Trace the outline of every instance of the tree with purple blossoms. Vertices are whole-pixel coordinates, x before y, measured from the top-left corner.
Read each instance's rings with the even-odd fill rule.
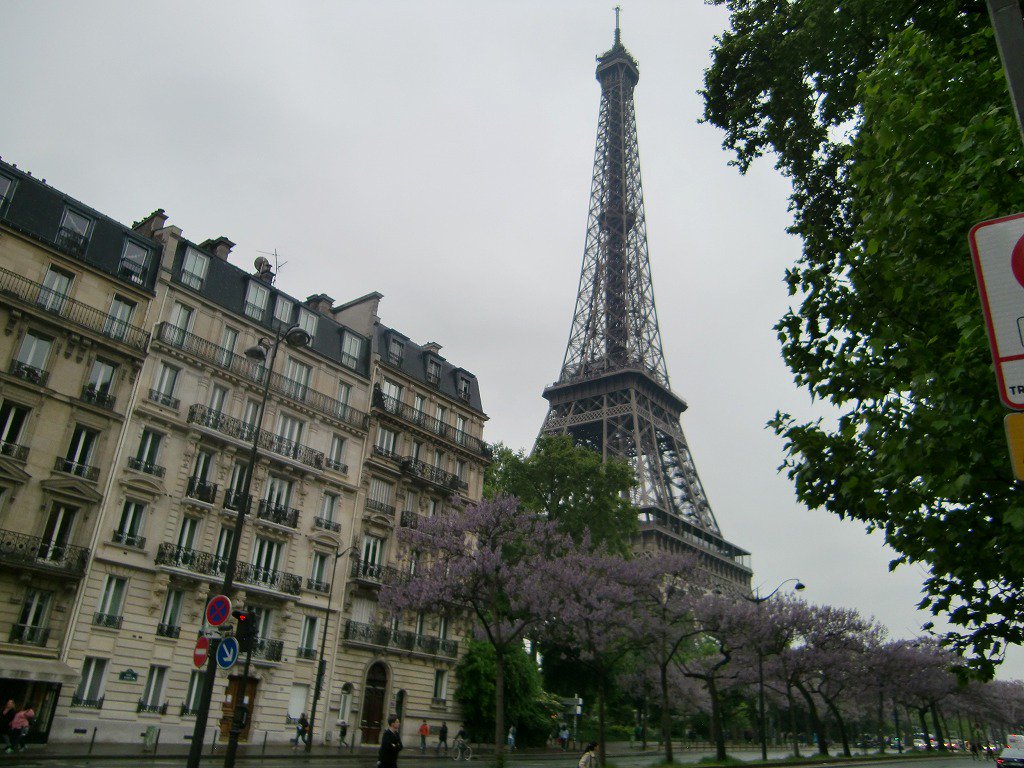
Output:
[[[504,676],[506,655],[521,647],[525,635],[556,610],[554,584],[561,575],[558,559],[572,551],[572,540],[558,532],[553,522],[521,509],[515,497],[501,497],[461,507],[454,507],[441,514],[419,520],[416,526],[399,530],[399,539],[420,554],[415,570],[404,583],[388,585],[381,591],[381,605],[395,612],[406,610],[467,614],[473,621],[479,636],[493,647],[496,661],[494,746],[499,766],[503,764],[505,740],[504,701]]]

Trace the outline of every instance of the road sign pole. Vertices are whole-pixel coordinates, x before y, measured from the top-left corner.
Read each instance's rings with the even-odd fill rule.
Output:
[[[251,656],[251,647],[247,650],[243,672],[242,689],[240,695],[240,701],[235,704],[229,735],[229,739],[224,761],[224,768],[234,768],[238,744],[241,732],[248,718],[249,704],[246,700],[250,670]]]

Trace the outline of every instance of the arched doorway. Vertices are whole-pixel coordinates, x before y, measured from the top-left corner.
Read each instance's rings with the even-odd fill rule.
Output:
[[[372,665],[367,673],[363,699],[360,727],[361,727],[363,744],[373,744],[379,742],[384,716],[384,708],[388,678],[387,670],[384,664],[377,662]]]

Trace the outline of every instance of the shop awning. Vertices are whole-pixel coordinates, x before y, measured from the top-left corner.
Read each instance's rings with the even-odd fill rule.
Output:
[[[0,654],[0,678],[70,684],[76,683],[80,677],[80,673],[66,664],[56,659],[50,659],[4,654]]]

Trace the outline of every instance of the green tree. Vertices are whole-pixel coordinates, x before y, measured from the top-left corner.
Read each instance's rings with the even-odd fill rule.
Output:
[[[798,303],[777,324],[784,357],[798,383],[839,411],[835,421],[802,421],[782,412],[770,423],[786,442],[788,470],[802,502],[883,531],[900,556],[891,564],[920,563],[930,568],[921,605],[946,616],[957,629],[946,638],[988,675],[1008,644],[1022,641],[1024,566],[1016,555],[1024,541],[1024,508],[1010,474],[991,365],[965,234],[975,222],[1024,209],[1020,142],[983,2],[888,0],[716,0],[730,10],[732,28],[718,40],[705,80],[705,119],[723,128],[741,171],[764,152],[774,152],[778,168],[792,180],[793,232],[803,238],[803,256],[785,278]]]
[[[603,545],[606,549],[623,554],[628,553],[631,538],[636,531],[636,514],[629,501],[628,492],[635,484],[635,474],[627,463],[615,460],[602,461],[600,454],[575,444],[568,435],[540,437],[529,457],[522,451],[516,452],[501,444],[494,448],[494,459],[485,476],[485,494],[489,499],[503,494],[517,497],[527,510],[546,513],[557,524],[559,529],[578,543],[588,536],[593,546]]]

